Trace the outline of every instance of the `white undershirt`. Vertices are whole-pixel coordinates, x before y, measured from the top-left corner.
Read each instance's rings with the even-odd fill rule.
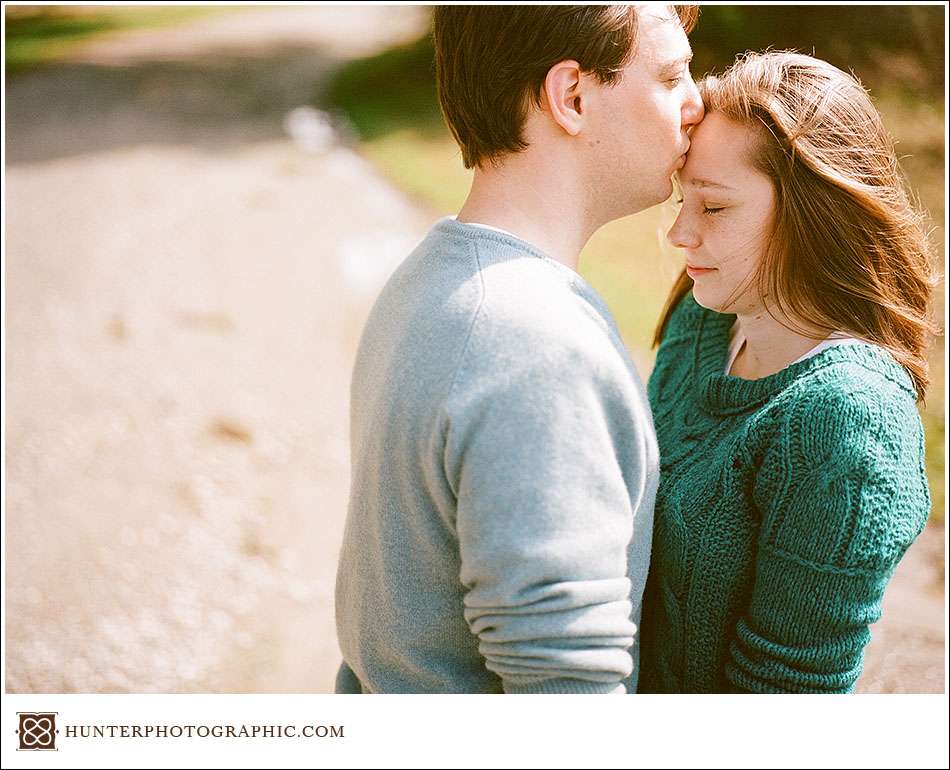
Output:
[[[828,348],[843,345],[861,343],[861,339],[851,336],[843,332],[834,332],[803,355],[794,361],[790,365],[803,361]],[[731,327],[728,354],[724,372],[729,374],[738,355],[746,341],[745,335],[740,332],[738,321]]]

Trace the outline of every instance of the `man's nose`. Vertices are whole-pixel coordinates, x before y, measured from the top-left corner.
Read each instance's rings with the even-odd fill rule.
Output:
[[[695,83],[690,77],[689,88],[685,104],[682,112],[682,116],[684,128],[690,128],[702,121],[705,114],[703,102]]]

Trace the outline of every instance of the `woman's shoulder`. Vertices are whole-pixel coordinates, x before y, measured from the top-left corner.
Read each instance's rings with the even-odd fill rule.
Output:
[[[692,356],[687,353],[696,342],[698,333],[701,327],[703,309],[695,301],[690,290],[674,306],[667,319],[656,355],[655,363],[648,382],[648,394],[656,416],[672,407],[683,396],[683,389],[687,388],[692,372]]]
[[[705,360],[711,356],[725,355],[727,340],[721,336],[735,320],[735,316],[717,313],[701,306],[695,299],[691,290],[679,299],[668,316],[656,356],[655,365],[649,381],[649,395],[655,411],[670,407],[685,396],[686,391],[701,373],[700,359]]]
[[[862,343],[825,350],[819,360],[778,397],[775,405],[785,428],[784,433],[813,461],[828,460],[832,454],[846,453],[856,460],[861,456],[869,463],[890,456],[917,456],[922,442],[923,428],[916,402],[916,393],[909,375],[888,351],[876,345]]]
[[[843,418],[850,410],[883,405],[901,406],[915,410],[916,392],[909,374],[889,351],[878,345],[865,342],[825,349],[792,383],[785,395],[788,401],[798,403],[823,416],[844,411]]]
[[[829,362],[817,367],[776,400],[781,428],[774,436],[770,459],[760,470],[758,500],[765,507],[772,506],[777,515],[770,519],[768,541],[778,548],[824,564],[873,571],[892,567],[926,522],[931,502],[926,478],[923,427],[914,396],[894,370],[899,364],[885,360],[891,355],[877,346],[863,345],[844,354],[845,348],[828,349]]]

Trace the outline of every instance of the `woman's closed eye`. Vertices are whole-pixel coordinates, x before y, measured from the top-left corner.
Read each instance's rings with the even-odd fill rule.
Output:
[[[719,206],[704,204],[703,207],[703,213],[705,214],[714,215],[724,210],[727,206]],[[678,197],[675,202],[679,205],[681,205],[684,203],[684,199],[682,197]]]

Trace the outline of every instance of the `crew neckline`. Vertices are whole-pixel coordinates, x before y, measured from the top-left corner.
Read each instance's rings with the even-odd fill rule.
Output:
[[[608,319],[612,327],[610,332],[618,345],[626,349],[622,336],[616,326],[616,322],[608,305],[595,288],[578,272],[547,254],[529,242],[524,240],[513,234],[493,228],[458,221],[455,216],[450,215],[439,219],[432,228],[433,232],[446,236],[458,237],[480,241],[489,241],[515,247],[520,253],[520,257],[525,255],[537,258],[555,270],[569,286],[594,308],[601,317]]]
[[[842,331],[835,331],[828,335],[825,339],[817,341],[815,345],[788,365],[796,364],[813,356],[830,347],[866,342],[861,339]],[[730,328],[726,360],[723,372],[728,375],[747,340],[740,328],[737,319]]]
[[[793,363],[779,371],[761,378],[750,380],[724,373],[722,367],[727,353],[731,328],[736,319],[735,314],[720,314],[704,309],[688,294],[688,301],[692,302],[700,312],[693,353],[693,366],[699,401],[706,411],[717,414],[735,414],[752,409],[771,399],[799,378],[835,364],[851,362],[877,372],[906,390],[916,399],[916,392],[906,371],[888,351],[878,345],[861,340],[849,345],[828,347],[811,356]]]
[[[455,233],[467,237],[492,240],[502,243],[514,244],[521,250],[541,259],[550,264],[574,282],[590,291],[595,291],[580,273],[556,259],[531,243],[514,234],[492,227],[458,221],[455,215],[450,215],[444,217],[436,222],[434,229],[447,233]]]
[[[519,240],[522,240],[515,234],[503,229],[477,222],[459,222],[459,224],[464,224],[469,226],[482,228],[491,231],[503,234]],[[450,217],[458,223],[457,215]]]

